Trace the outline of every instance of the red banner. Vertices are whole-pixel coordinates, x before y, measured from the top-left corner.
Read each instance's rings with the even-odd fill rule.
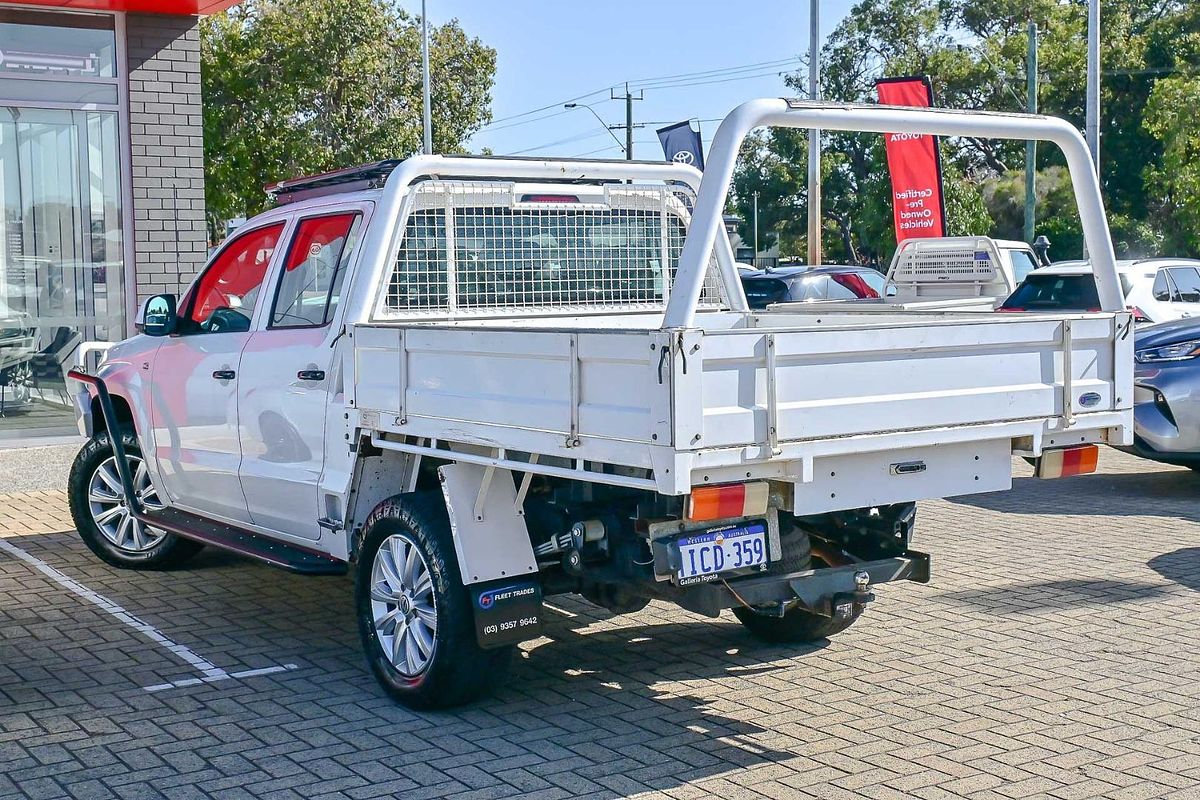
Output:
[[[884,134],[892,188],[895,226],[897,244],[909,238],[941,237],[945,235],[945,211],[938,139],[931,135],[905,134]],[[930,80],[924,76],[880,79],[876,83],[880,103],[887,105],[919,107],[931,107],[933,100]]]

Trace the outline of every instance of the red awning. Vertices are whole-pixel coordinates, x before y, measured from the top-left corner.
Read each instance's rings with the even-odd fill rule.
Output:
[[[206,15],[216,13],[236,4],[240,0],[6,0],[22,5],[47,9],[62,9],[108,11],[120,11],[140,13],[154,13],[174,15]]]

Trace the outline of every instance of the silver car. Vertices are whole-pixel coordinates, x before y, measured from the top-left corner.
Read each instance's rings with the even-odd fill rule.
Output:
[[[1137,331],[1135,345],[1135,383],[1134,392],[1135,440],[1133,446],[1123,449],[1151,460],[1188,467],[1200,472],[1200,319],[1184,319],[1146,327]]]

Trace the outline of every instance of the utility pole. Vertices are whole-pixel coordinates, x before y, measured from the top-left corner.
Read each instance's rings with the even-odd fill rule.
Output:
[[[1036,140],[1026,140],[1025,187],[1024,241],[1029,243],[1033,242],[1035,225],[1036,185],[1036,157],[1037,147]],[[1036,114],[1038,110],[1038,30],[1035,22],[1030,21],[1028,25],[1027,82],[1027,111],[1032,114]]]
[[[624,95],[618,95],[615,88],[610,90],[610,99],[624,99],[626,106],[626,121],[625,125],[626,135],[625,154],[627,160],[633,160],[633,131],[635,126],[633,122],[633,101],[644,99],[643,93],[640,89],[636,97],[630,91],[628,83],[626,83]]]
[[[759,193],[756,190],[753,195],[753,210],[754,218],[753,222],[754,240],[754,250],[753,267],[758,268],[759,240],[759,227],[758,204]]]
[[[431,120],[431,104],[428,26],[426,8],[426,0],[422,0],[421,14],[422,18],[422,71],[423,93],[423,153],[428,154],[433,154]]]
[[[1087,59],[1086,98],[1086,122],[1085,131],[1087,144],[1092,155],[1094,167],[1098,177],[1100,173],[1099,113],[1100,95],[1100,0],[1088,0]]]
[[[810,128],[808,145],[808,263],[813,266],[820,264],[822,260],[821,231],[821,130]],[[809,99],[815,101],[820,99],[819,76],[819,52],[820,44],[819,21],[819,0],[810,0],[809,84]]]

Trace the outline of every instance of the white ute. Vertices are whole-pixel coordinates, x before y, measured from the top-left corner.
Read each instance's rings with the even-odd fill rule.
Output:
[[[856,621],[879,583],[929,579],[929,557],[908,548],[916,500],[1009,489],[1013,454],[1034,458],[1046,477],[1094,470],[1097,443],[1130,444],[1132,433],[1132,322],[1121,300],[1103,208],[1084,142],[1067,123],[1052,118],[763,99],[739,105],[717,130],[706,173],[671,163],[420,156],[279,184],[276,207],[251,220],[220,248],[180,301],[163,294],[145,302],[138,336],[112,346],[95,375],[80,371],[82,424],[90,438],[71,471],[70,498],[79,533],[100,559],[131,569],[175,566],[209,543],[302,573],[354,572],[357,622],[368,664],[386,691],[407,705],[424,709],[466,702],[499,682],[516,644],[541,635],[544,596],[573,592],[616,612],[634,611],[657,599],[714,617],[727,608],[756,636],[793,643],[829,636]],[[722,221],[728,186],[743,137],[761,126],[1049,140],[1066,153],[1104,311],[1094,313],[862,312],[852,305],[748,311]]]

